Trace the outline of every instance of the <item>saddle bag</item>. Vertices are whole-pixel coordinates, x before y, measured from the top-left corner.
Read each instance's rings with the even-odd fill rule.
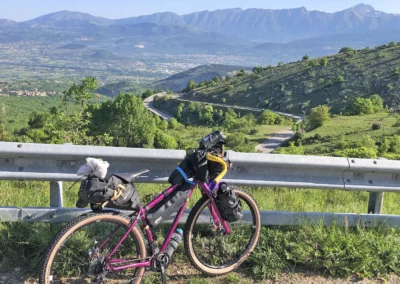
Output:
[[[90,176],[81,183],[79,191],[79,198],[76,204],[77,208],[83,208],[90,204],[94,207],[100,209],[105,207],[126,210],[140,210],[140,199],[139,194],[133,183],[127,181],[116,175],[112,175],[110,179],[106,180],[94,176]]]
[[[223,219],[228,222],[235,222],[240,220],[243,216],[241,204],[239,199],[237,195],[232,188],[225,183],[220,183],[217,193],[216,201],[218,208],[221,213]]]
[[[193,185],[188,183],[185,183],[177,188],[154,207],[148,211],[147,216],[147,221],[149,225],[153,228],[155,227],[163,221],[167,219],[174,213],[178,211],[184,204],[188,197],[190,192],[190,190]]]

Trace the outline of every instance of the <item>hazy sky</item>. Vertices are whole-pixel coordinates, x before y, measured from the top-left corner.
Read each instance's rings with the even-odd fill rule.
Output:
[[[259,8],[272,9],[291,8],[304,6],[310,10],[317,10],[331,12],[342,10],[361,3],[369,4],[378,10],[391,13],[400,13],[400,5],[399,0],[292,0],[283,0],[279,1],[273,0],[182,0],[0,0],[0,18],[18,21],[28,20],[45,14],[63,10],[67,10],[84,12],[103,17],[112,18],[122,18],[161,12],[170,11],[179,14],[184,14],[197,11],[222,9],[229,8]]]

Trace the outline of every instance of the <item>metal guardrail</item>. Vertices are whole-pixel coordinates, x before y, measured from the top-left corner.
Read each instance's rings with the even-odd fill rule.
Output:
[[[137,179],[137,182],[158,183],[165,183],[169,175],[176,166],[185,156],[185,152],[180,150],[166,150],[84,146],[0,142],[0,179],[7,180],[37,180],[50,181],[50,208],[0,208],[0,218],[4,221],[65,221],[85,211],[63,207],[62,196],[62,181],[77,181],[76,173],[80,165],[85,164],[85,157],[99,157],[110,162],[109,172],[120,173],[127,173],[146,168],[151,169],[149,173]],[[383,198],[383,192],[400,192],[400,161],[340,158],[309,156],[277,155],[229,152],[230,159],[233,163],[235,171],[230,171],[224,180],[235,185],[300,188],[330,189],[352,191],[371,191],[368,209],[368,213],[381,213]],[[294,224],[299,217],[316,221],[322,218],[350,218],[346,222],[350,225],[356,225],[361,220],[367,220],[367,224],[374,224],[378,221],[386,220],[391,225],[399,223],[400,216],[387,215],[373,216],[369,215],[339,214],[323,213],[263,212],[267,220],[265,224],[283,225]]]

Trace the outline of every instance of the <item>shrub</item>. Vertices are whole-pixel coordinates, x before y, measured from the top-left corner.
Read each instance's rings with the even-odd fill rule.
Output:
[[[354,49],[350,47],[344,47],[340,49],[339,53],[345,53],[349,52],[354,51]]]
[[[365,147],[360,147],[358,148],[353,148],[337,151],[334,152],[334,156],[343,157],[362,158],[369,158],[374,159],[372,158],[377,158],[377,149]]]
[[[381,122],[376,122],[372,124],[372,130],[377,130],[381,128]]]
[[[306,61],[310,59],[311,58],[307,55],[305,55],[302,57],[302,61]]]
[[[313,129],[321,126],[325,123],[330,120],[330,112],[329,114],[330,109],[328,106],[324,105],[320,105],[312,109],[308,118],[307,127],[309,129]]]
[[[317,132],[314,136],[314,139],[317,140],[321,140],[322,139],[322,135],[321,135],[318,133]]]

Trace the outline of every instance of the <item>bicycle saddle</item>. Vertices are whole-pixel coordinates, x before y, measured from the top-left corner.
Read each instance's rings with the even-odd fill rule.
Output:
[[[150,171],[151,170],[145,169],[132,173],[129,174],[123,173],[112,174],[114,175],[122,180],[127,183],[133,182],[135,178],[141,175]]]

